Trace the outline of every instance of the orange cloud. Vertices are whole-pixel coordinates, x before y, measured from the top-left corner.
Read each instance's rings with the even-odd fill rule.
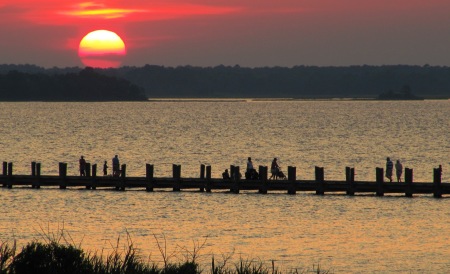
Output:
[[[68,4],[62,1],[50,0],[37,1],[33,0],[19,0],[10,4],[0,4],[0,15],[4,15],[0,18],[0,22],[11,21],[5,19],[5,16],[15,20],[32,22],[36,24],[55,25],[80,25],[85,21],[98,23],[102,20],[107,20],[124,21],[128,22],[137,21],[150,21],[174,19],[194,16],[209,15],[218,15],[242,12],[244,10],[238,6],[221,6],[205,4],[165,3],[165,2],[156,3],[142,2],[136,3],[125,1],[115,1],[111,3],[106,1],[85,1]]]
[[[110,8],[106,7],[106,5],[93,2],[84,2],[86,3],[81,3],[73,7],[71,10],[58,12],[60,14],[73,17],[86,18],[91,18],[110,19],[121,18],[131,14],[138,13],[144,13],[149,11],[142,9],[138,9],[116,8]]]
[[[59,11],[58,14],[70,17],[82,19],[115,19],[127,17],[127,20],[134,21],[148,21],[169,19],[183,17],[198,15],[216,15],[237,12],[241,9],[234,7],[222,7],[202,5],[176,4],[178,5],[158,5],[154,4],[145,6],[137,9],[135,8],[109,6],[103,3],[91,2],[84,2],[65,10]]]

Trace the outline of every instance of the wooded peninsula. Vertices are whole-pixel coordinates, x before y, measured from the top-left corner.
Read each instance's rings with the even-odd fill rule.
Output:
[[[328,67],[305,66],[285,67],[266,67],[252,68],[236,66],[197,67],[191,66],[168,67],[152,65],[146,65],[142,67],[123,67],[115,69],[71,68],[43,68],[32,65],[0,65],[0,100],[50,100],[87,101],[141,100],[145,97],[152,98],[282,98],[305,99],[354,98],[369,99],[406,99],[410,98],[439,99],[450,99],[450,67],[393,65],[387,66],[368,66]]]

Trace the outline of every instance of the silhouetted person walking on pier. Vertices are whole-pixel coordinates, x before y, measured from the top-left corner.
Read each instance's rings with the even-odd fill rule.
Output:
[[[107,165],[107,161],[104,161],[103,170],[103,175],[106,176],[107,176],[107,172],[108,166]]]
[[[278,178],[278,174],[280,170],[280,168],[277,162],[277,158],[274,158],[271,164],[271,177],[268,179],[276,179]]]
[[[389,159],[391,158],[387,157],[386,166],[385,176],[391,181],[389,182],[392,182],[393,170],[393,162]]]
[[[79,162],[79,166],[80,176],[86,176],[86,162],[83,155],[82,157],[81,155]]]
[[[401,178],[403,170],[403,167],[399,160],[397,160],[395,166],[396,172],[397,182],[401,182]]]
[[[120,174],[120,164],[119,160],[118,155],[114,155],[116,156],[112,159],[113,171],[113,175],[114,177],[118,177]]]

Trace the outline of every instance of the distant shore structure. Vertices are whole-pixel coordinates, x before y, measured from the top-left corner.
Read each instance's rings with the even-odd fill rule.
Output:
[[[406,86],[403,86],[400,92],[394,92],[391,90],[385,93],[380,94],[377,99],[380,100],[423,100],[426,98],[417,96],[411,93],[411,89],[408,85],[404,85]]]

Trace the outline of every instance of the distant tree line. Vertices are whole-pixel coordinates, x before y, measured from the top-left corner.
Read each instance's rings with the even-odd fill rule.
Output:
[[[390,90],[399,91],[407,84],[411,89],[411,93],[429,98],[450,97],[450,68],[446,67],[392,66],[362,66],[340,67],[317,67],[299,66],[291,68],[277,67],[256,68],[230,67],[222,66],[202,68],[187,66],[173,68],[147,65],[139,68],[128,67],[104,72],[122,77],[145,88],[147,94],[151,97],[242,97],[246,98],[271,97],[306,98],[347,98],[377,98],[379,94],[384,93]]]
[[[132,83],[124,79],[105,75],[98,73],[93,68],[87,68],[75,73],[53,74],[22,72],[15,70],[10,71],[4,74],[0,74],[0,100],[3,101],[138,101],[147,99],[143,89]]]
[[[393,65],[389,66],[359,66],[337,67],[296,66],[291,68],[283,67],[269,67],[251,68],[236,66],[196,67],[190,66],[169,67],[150,65],[146,65],[142,67],[124,67],[116,69],[95,69],[96,72],[110,76],[125,79],[143,88],[148,97],[215,98],[237,97],[244,98],[265,98],[269,97],[288,98],[377,98],[381,94],[389,92],[400,92],[403,86],[409,86],[411,94],[426,98],[450,98],[450,67]],[[0,74],[12,69],[53,74],[72,72],[77,71],[77,68],[57,68],[45,69],[30,65],[19,66],[15,65],[0,65]]]

